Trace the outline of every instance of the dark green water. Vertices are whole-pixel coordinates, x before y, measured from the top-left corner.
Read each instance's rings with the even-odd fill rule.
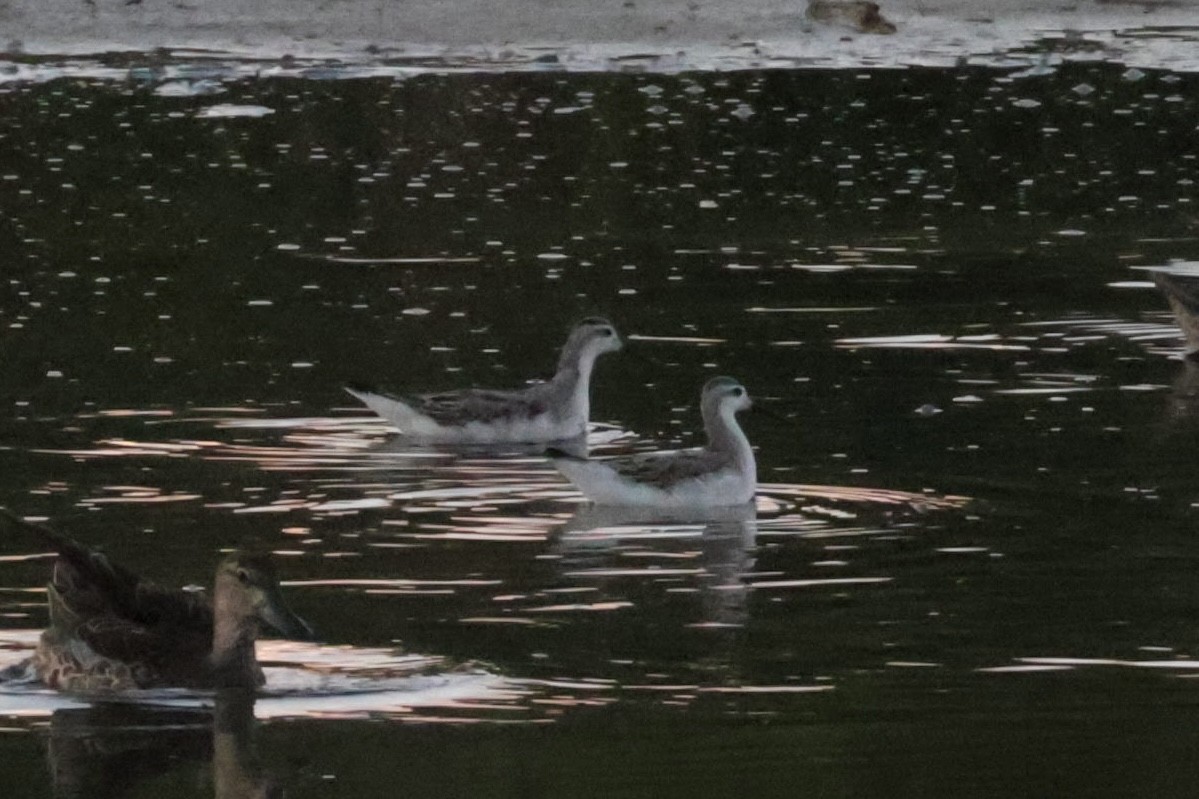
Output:
[[[27,689],[0,691],[0,794],[11,796],[244,796],[220,775],[269,773],[294,796],[1193,796],[1199,735],[1198,429],[1194,369],[1176,358],[1182,338],[1142,267],[1198,261],[1199,79],[1077,64],[1034,79],[993,70],[739,73],[716,75],[419,75],[338,80],[212,77],[213,95],[174,96],[161,71],[0,85],[0,505],[52,523],[169,585],[206,584],[221,549],[250,544],[279,551],[289,597],[327,646],[265,644],[275,692],[214,737],[212,712],[72,702]],[[547,374],[572,320],[604,313],[648,360],[617,354],[600,361],[592,396],[597,454],[696,442],[698,388],[712,374],[732,374],[777,415],[745,417],[763,482],[755,518],[649,520],[594,513],[539,456],[436,453],[395,444],[339,386],[362,378],[400,390],[513,385]],[[25,656],[44,620],[45,561],[31,541],[0,541],[0,666]],[[205,116],[218,105],[271,108],[267,116]]]

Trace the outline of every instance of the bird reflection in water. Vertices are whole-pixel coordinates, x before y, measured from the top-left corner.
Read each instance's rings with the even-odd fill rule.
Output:
[[[508,442],[496,443],[461,443],[431,444],[413,440],[397,434],[381,439],[369,448],[368,452],[392,455],[394,459],[388,463],[406,464],[405,456],[411,456],[412,466],[425,466],[431,458],[442,455],[448,458],[456,456],[462,458],[495,458],[529,456],[541,456],[550,448],[563,451],[580,458],[587,457],[589,453],[588,435],[583,435],[541,443]]]
[[[652,581],[671,574],[674,563],[682,567],[673,572],[683,578],[693,577],[700,600],[700,618],[689,627],[737,630],[748,621],[748,595],[750,589],[745,579],[755,564],[756,510],[752,504],[709,508],[675,509],[588,506],[580,509],[559,531],[554,543],[564,576],[571,580],[585,580],[589,585],[622,579],[642,577]],[[670,559],[670,565],[662,568],[661,560],[653,560],[654,567],[644,568],[645,557],[657,554]]]
[[[278,780],[264,771],[258,755],[255,739],[256,720],[254,714],[254,693],[244,690],[226,690],[218,693],[213,713],[213,746],[212,769],[215,799],[246,799],[262,797],[284,797],[284,791]]]
[[[246,799],[285,796],[280,780],[265,771],[258,756],[255,738],[254,693],[246,690],[230,689],[216,693],[213,708],[178,709],[127,703],[103,703],[84,708],[59,709],[50,718],[47,752],[55,799],[113,798],[128,795],[148,780],[188,769],[188,765],[210,760],[212,795],[217,799]]]

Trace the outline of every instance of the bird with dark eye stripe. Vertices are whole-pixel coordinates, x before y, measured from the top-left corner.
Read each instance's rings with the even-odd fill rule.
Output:
[[[688,508],[741,505],[752,502],[756,487],[756,462],[751,446],[735,418],[737,413],[750,407],[752,403],[745,388],[732,377],[716,377],[706,382],[701,395],[701,411],[708,443],[700,449],[647,454],[601,460],[590,460],[552,449],[548,451],[556,467],[590,500],[601,505]]]
[[[349,385],[346,390],[413,440],[425,443],[475,444],[504,443],[540,443],[574,439],[586,433],[590,412],[589,386],[595,361],[601,355],[621,349],[622,343],[613,325],[606,318],[585,318],[573,328],[562,351],[556,373],[550,381],[515,390],[466,389],[438,394],[400,395],[385,393],[363,385]]]

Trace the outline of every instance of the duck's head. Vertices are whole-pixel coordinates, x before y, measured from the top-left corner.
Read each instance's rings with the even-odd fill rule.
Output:
[[[231,617],[241,624],[253,623],[254,619],[287,638],[309,640],[314,639],[314,632],[309,624],[290,610],[283,599],[276,572],[270,558],[264,555],[236,552],[225,558],[218,567],[214,594],[217,615]]]
[[[711,378],[704,386],[701,397],[701,403],[705,416],[726,411],[733,413],[748,409],[752,406],[752,402],[747,391],[741,383],[733,378],[725,376]]]
[[[572,330],[562,354],[561,366],[574,365],[584,358],[595,358],[602,354],[619,350],[624,345],[615,328],[609,320],[599,317],[589,317],[579,322]]]

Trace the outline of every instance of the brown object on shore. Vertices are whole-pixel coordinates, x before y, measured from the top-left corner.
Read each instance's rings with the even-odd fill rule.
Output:
[[[806,10],[806,16],[810,19],[818,22],[848,26],[860,32],[875,34],[892,34],[896,32],[896,26],[881,15],[878,4],[867,0],[810,0]]]

